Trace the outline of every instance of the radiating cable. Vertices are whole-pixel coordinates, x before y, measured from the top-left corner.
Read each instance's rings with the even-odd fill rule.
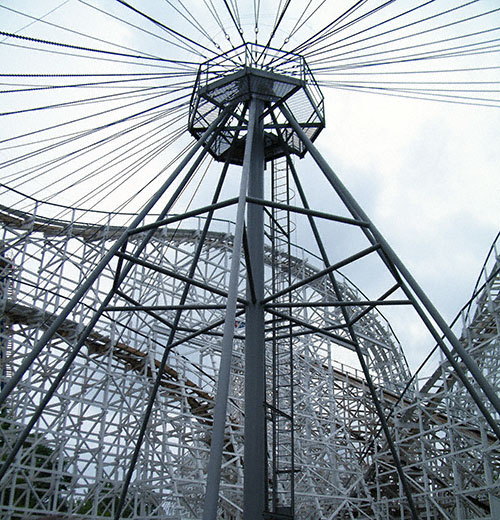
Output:
[[[202,49],[210,54],[217,54],[213,50],[180,33],[172,28],[166,25],[134,7],[130,4],[122,0],[114,0],[119,3],[143,17],[169,33],[175,36],[181,40],[185,40],[191,44]],[[199,54],[202,56],[206,57],[204,54]]]

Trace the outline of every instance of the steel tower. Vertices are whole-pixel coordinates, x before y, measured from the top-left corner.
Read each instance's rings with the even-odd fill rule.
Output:
[[[460,341],[434,308],[412,276],[312,143],[324,126],[323,97],[303,57],[248,43],[200,65],[191,101],[189,130],[198,142],[128,227],[100,227],[40,218],[36,213],[2,211],[6,230],[3,241],[16,254],[3,256],[2,389],[3,448],[4,510],[12,519],[24,512],[57,511],[80,518],[242,518],[246,520],[308,518],[376,518],[493,518],[497,497],[499,423],[498,367],[485,369],[467,338],[480,319],[467,327]],[[440,372],[419,392],[410,377],[400,348],[380,314],[380,308],[411,307],[432,334],[444,357]],[[176,200],[207,154],[223,164],[208,205],[174,215]],[[309,205],[303,178],[291,157],[308,155],[323,174],[344,212],[336,214],[317,211]],[[346,280],[340,270],[360,267],[367,261],[375,263],[385,286],[377,297],[363,295]],[[318,250],[316,268],[297,257],[292,241],[293,219],[300,216],[307,223]],[[324,222],[351,230],[353,245],[332,254],[321,230]],[[230,232],[214,231],[217,211],[235,210]],[[227,177],[236,170],[241,171],[236,195],[221,200]],[[349,351],[357,370],[335,362],[339,351]],[[26,304],[16,302],[15,293],[29,281],[32,285]],[[89,268],[62,262],[77,252]],[[473,463],[475,472],[464,481],[464,467]],[[149,215],[159,201],[163,209],[153,220]],[[32,239],[19,245],[23,226]],[[458,416],[451,414],[454,398],[460,402]],[[266,199],[266,168],[272,182]],[[489,455],[479,463],[481,449]],[[447,389],[432,392],[433,384]]]

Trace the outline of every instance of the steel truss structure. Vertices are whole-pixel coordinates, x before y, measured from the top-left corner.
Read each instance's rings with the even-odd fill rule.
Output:
[[[31,513],[62,511],[83,518],[102,518],[113,513],[139,421],[155,375],[162,377],[158,400],[145,437],[143,454],[138,462],[137,477],[129,490],[125,518],[197,518],[201,511],[212,420],[214,386],[220,354],[220,340],[215,336],[192,341],[172,352],[168,367],[159,373],[157,360],[168,329],[146,315],[140,318],[119,310],[100,321],[75,361],[65,383],[58,390],[22,452],[22,456],[2,488],[3,516],[17,519]],[[362,514],[382,518],[396,518],[401,497],[393,478],[395,470],[383,442],[378,437],[377,418],[362,374],[357,369],[335,361],[337,342],[305,335],[295,343],[294,368],[295,377],[296,509],[297,518],[339,518]],[[498,444],[446,360],[419,391],[412,385],[390,419],[391,429],[425,513],[422,518],[494,518],[498,489]],[[14,246],[4,258],[2,276],[2,386],[52,319],[60,303],[76,289],[81,278],[98,263],[122,229],[71,222],[57,222],[36,216],[37,211],[20,213],[2,207],[3,243]],[[26,382],[16,388],[2,417],[2,446],[5,451],[31,415],[91,311],[105,295],[105,286],[112,283],[114,271],[111,267],[103,275],[102,281],[60,326],[44,356],[39,357]],[[494,248],[482,273],[484,283],[462,315],[466,318],[462,340],[498,385],[499,287],[498,251]],[[244,320],[235,322],[236,340],[221,491],[221,518],[241,515],[243,427],[242,339]],[[372,312],[364,315],[359,328],[365,332],[369,363],[385,407],[392,410],[409,376],[400,347],[381,316]],[[196,220],[193,230],[177,229],[155,234],[144,255],[180,275],[186,273],[204,221]],[[227,222],[225,231],[210,232],[205,242],[199,279],[221,287],[227,283],[228,263],[233,244],[233,226]],[[181,284],[177,279],[139,267],[122,290],[127,294],[145,295],[150,306],[176,305]],[[329,284],[317,280],[301,288],[296,300],[321,302],[332,295]],[[301,255],[279,263],[291,267],[295,281],[307,279],[318,271]],[[344,279],[341,288],[347,301],[358,301],[362,295]],[[192,328],[207,323],[205,312],[191,310]],[[317,322],[337,319],[332,311],[322,316],[315,311]],[[272,265],[272,250],[265,251],[268,271]],[[192,304],[200,304],[199,293]]]
[[[486,282],[471,305],[461,341],[446,325],[415,281],[312,143],[324,125],[321,94],[303,58],[294,63],[289,53],[246,45],[201,66],[192,96],[189,128],[197,143],[129,226],[85,224],[76,213],[71,221],[45,216],[43,203],[24,211],[3,208],[1,388],[2,513],[8,520],[53,513],[72,518],[268,519],[436,518],[495,518],[498,512],[500,401],[498,394],[499,291],[498,261],[486,268]],[[411,377],[401,348],[380,310],[408,308],[425,324],[444,356],[441,367],[420,390]],[[325,177],[344,212],[326,213],[311,208],[302,177],[291,156],[309,154]],[[182,213],[174,204],[208,153],[222,164],[208,205]],[[342,273],[342,269],[361,269],[370,261],[382,283],[379,295],[363,294]],[[356,236],[350,250],[331,248],[322,237],[319,223],[328,222]],[[293,220],[303,218],[318,248],[315,256],[292,244]],[[222,200],[228,176],[240,171],[240,188]],[[234,224],[215,217],[233,209]],[[162,206],[160,215],[149,216],[158,201]],[[264,178],[269,177],[270,197],[265,197]]]

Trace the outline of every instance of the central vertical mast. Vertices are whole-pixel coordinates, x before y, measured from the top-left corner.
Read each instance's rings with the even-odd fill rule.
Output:
[[[227,406],[231,376],[231,365],[236,303],[238,298],[245,301],[246,311],[245,341],[244,456],[243,520],[253,520],[293,518],[293,392],[291,382],[291,363],[286,374],[280,373],[280,383],[274,376],[268,393],[272,399],[266,401],[266,357],[264,297],[264,215],[265,211],[264,188],[264,167],[266,162],[282,158],[288,160],[291,155],[304,156],[306,148],[281,112],[285,104],[295,114],[307,135],[314,141],[324,127],[323,97],[303,57],[291,53],[247,44],[200,64],[190,105],[189,130],[196,139],[200,139],[214,120],[223,112],[229,115],[213,133],[212,139],[206,147],[216,161],[242,166],[242,171],[229,284],[214,411],[203,520],[216,520],[224,454]],[[245,207],[246,211],[246,299],[237,296],[242,265],[240,259]],[[271,433],[272,457],[267,452],[267,432]],[[276,385],[288,388],[288,392],[276,389]],[[271,216],[270,228],[276,225]]]
[[[265,492],[266,488],[265,475],[266,456],[265,449],[265,357],[264,312],[262,302],[264,295],[264,209],[262,205],[249,203],[247,207],[247,234],[251,277],[247,277],[247,297],[249,302],[246,314],[245,370],[245,419],[244,428],[245,436],[244,459],[244,520],[262,519],[265,508]],[[263,110],[263,102],[254,96],[250,102],[249,132],[253,130],[253,135],[248,135],[243,167],[248,169],[249,177],[248,196],[263,200],[264,152],[264,142],[263,123],[261,117]]]

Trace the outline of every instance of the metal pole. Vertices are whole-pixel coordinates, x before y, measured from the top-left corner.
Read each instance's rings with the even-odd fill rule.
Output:
[[[244,520],[261,520],[266,507],[265,498],[266,490],[265,471],[266,463],[265,440],[265,358],[264,307],[262,303],[264,296],[264,208],[260,205],[248,203],[247,216],[247,229],[248,247],[256,301],[251,301],[248,284],[247,289],[249,301],[246,316],[245,371],[245,413],[244,432],[245,436],[244,455]],[[251,108],[255,122],[250,136],[252,145],[245,157],[249,170],[248,196],[263,200],[264,180],[264,142],[263,125],[260,119],[264,106],[262,100],[252,99]]]
[[[143,416],[139,432],[134,450],[123,484],[118,504],[115,511],[115,520],[119,520],[126,498],[128,490],[139,455],[146,432],[156,396],[160,386],[161,380],[174,340],[183,310],[182,307],[177,310],[175,317],[164,352],[161,359],[153,386],[149,395],[146,410]],[[182,294],[180,298],[180,305],[184,304],[187,299],[190,290],[193,285],[191,280],[194,276],[198,263],[213,216],[214,210],[212,209],[209,213],[196,249]],[[215,203],[220,195],[229,165],[227,161],[219,179],[212,202]]]
[[[281,110],[315,161],[339,196],[353,216],[369,224],[369,230],[372,236],[364,228],[363,230],[370,240],[378,242],[382,249],[380,253],[384,261],[389,260],[395,267],[406,281],[424,307],[458,354],[496,411],[500,414],[500,398],[494,388],[486,379],[480,370],[477,364],[464,348],[415,280],[375,226],[342,183],[333,170],[328,164],[294,118],[286,108],[282,105]],[[454,367],[462,382],[469,388],[467,378],[448,349],[444,349],[441,347],[447,358]],[[485,415],[483,410],[482,411],[491,426],[492,418]]]
[[[223,335],[221,346],[221,356],[213,416],[213,424],[207,473],[207,482],[204,501],[203,520],[216,520],[221,474],[222,456],[224,441],[232,355],[233,346],[240,271],[241,252],[242,248],[246,201],[246,196],[249,174],[249,170],[247,158],[251,144],[252,129],[255,124],[255,113],[250,109],[248,136],[247,138],[239,193],[229,281]]]

